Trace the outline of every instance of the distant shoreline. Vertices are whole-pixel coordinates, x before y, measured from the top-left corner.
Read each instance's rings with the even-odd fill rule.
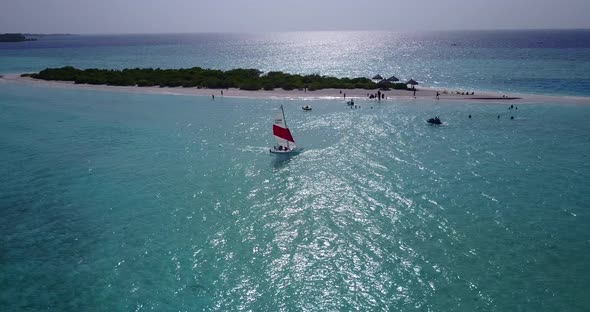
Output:
[[[344,94],[346,94],[346,99],[364,100],[358,104],[366,103],[365,101],[375,102],[377,100],[369,100],[366,94],[375,94],[378,90],[354,89],[325,89],[313,91],[295,90],[284,90],[280,89],[248,91],[234,88],[224,89],[191,88],[179,87],[152,87],[76,84],[70,81],[50,81],[21,76],[21,74],[4,74],[0,79],[0,83],[11,83],[42,87],[74,89],[132,93],[212,97],[213,94],[217,100],[223,97],[236,98],[279,99],[304,100],[336,100],[345,101]],[[459,100],[483,103],[510,103],[521,104],[542,102],[572,104],[590,104],[590,97],[541,95],[514,93],[501,93],[473,91],[475,95],[442,94],[446,89],[436,88],[418,87],[415,99],[436,99],[436,92],[440,93],[439,100],[443,102],[450,100]],[[412,90],[390,90],[381,92],[387,97],[382,103],[398,99],[414,99]]]
[[[0,43],[14,43],[18,42],[35,41],[38,39],[25,36],[24,34],[18,33],[2,33],[4,34],[0,34]]]

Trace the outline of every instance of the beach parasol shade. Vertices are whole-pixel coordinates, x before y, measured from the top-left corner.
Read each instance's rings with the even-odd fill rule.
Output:
[[[396,77],[394,76],[393,76],[392,76],[387,79],[387,80],[391,82],[396,82],[400,80]]]
[[[377,83],[377,86],[382,90],[389,90],[390,87],[392,87],[392,83],[388,80],[387,79],[383,79]]]
[[[381,80],[384,78],[380,75],[379,74],[375,75],[372,79],[377,80]]]
[[[411,79],[405,83],[408,84],[413,85],[417,85],[420,84],[416,81],[412,79]]]

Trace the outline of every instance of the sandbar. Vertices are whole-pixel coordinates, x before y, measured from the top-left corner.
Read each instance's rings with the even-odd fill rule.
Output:
[[[445,89],[440,88],[418,87],[414,98],[413,91],[405,90],[396,90],[382,91],[386,98],[385,102],[397,99],[431,99],[436,100],[436,93],[440,92],[439,101],[444,102],[450,100],[465,100],[470,102],[493,103],[514,103],[518,104],[535,103],[555,103],[590,104],[590,97],[572,96],[560,96],[514,93],[507,94],[496,92],[473,91],[473,95],[467,95],[455,94],[455,90],[449,90],[448,94],[444,94]],[[154,87],[120,86],[78,84],[68,81],[49,81],[20,76],[20,74],[4,74],[0,79],[0,83],[13,83],[43,87],[80,89],[104,91],[119,92],[192,96],[221,97],[221,89],[170,87]],[[325,89],[313,91],[276,89],[271,91],[265,90],[252,91],[231,88],[223,90],[223,97],[243,98],[310,100],[348,100],[352,98],[357,99],[369,100],[368,94],[376,94],[378,90],[354,89]]]

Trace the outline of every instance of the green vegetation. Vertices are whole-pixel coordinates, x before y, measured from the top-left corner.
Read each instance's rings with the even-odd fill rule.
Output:
[[[33,38],[27,39],[23,34],[17,33],[6,33],[4,34],[0,34],[0,42],[17,42],[28,41],[32,41],[37,40]]]
[[[135,86],[144,87],[149,86],[170,87],[225,88],[238,88],[244,90],[272,90],[276,88],[281,88],[285,90],[301,89],[306,88],[311,91],[329,88],[344,89],[360,88],[365,89],[375,89],[379,88],[386,90],[390,88],[399,89],[406,89],[406,85],[402,83],[395,84],[389,83],[375,83],[367,78],[337,78],[328,76],[291,74],[275,71],[264,74],[256,69],[234,69],[226,71],[207,69],[197,67],[186,69],[154,69],[150,68],[144,69],[139,68],[118,70],[92,69],[82,70],[68,66],[60,68],[48,68],[36,74],[22,74],[38,79],[64,81],[73,81],[77,84],[110,85],[115,86]]]

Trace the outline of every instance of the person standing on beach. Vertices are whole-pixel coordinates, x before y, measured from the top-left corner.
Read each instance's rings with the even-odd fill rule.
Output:
[[[343,98],[346,99],[346,93],[343,93]]]
[[[377,94],[378,96],[378,101],[381,101],[381,92],[379,89]]]
[[[213,93],[211,96],[212,96],[212,100],[216,99],[215,98]]]
[[[223,96],[223,90],[220,90],[221,96]]]
[[[416,94],[416,90],[414,86],[413,91],[413,95],[415,98]]]
[[[440,95],[438,91],[437,91],[436,95],[436,99],[439,99],[439,95]]]

